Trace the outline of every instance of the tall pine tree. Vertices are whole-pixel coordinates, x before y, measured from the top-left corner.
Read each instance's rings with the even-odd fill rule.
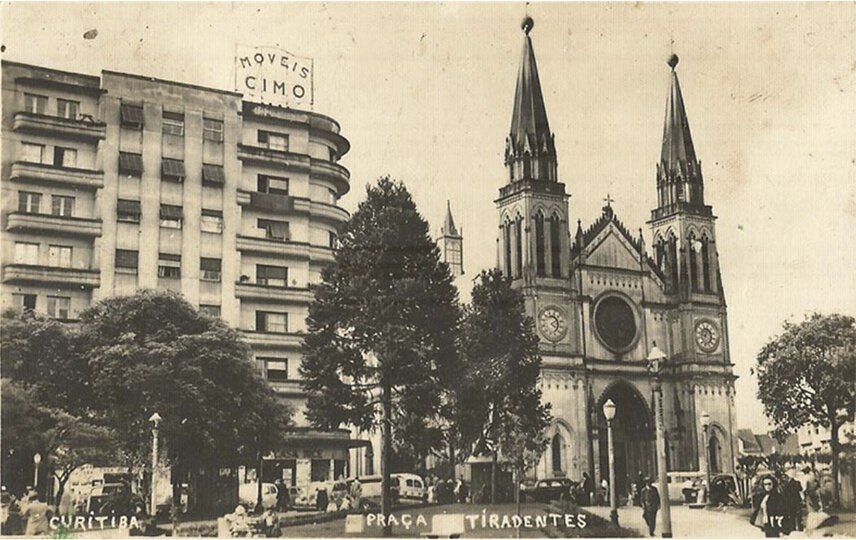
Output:
[[[307,418],[316,426],[328,429],[349,423],[365,431],[380,427],[382,432],[381,471],[384,478],[382,513],[390,513],[389,482],[389,461],[395,415],[407,420],[409,431],[415,418],[428,427],[436,420],[447,381],[454,377],[457,369],[455,335],[461,313],[447,264],[440,262],[438,248],[429,236],[429,229],[403,184],[385,177],[367,189],[367,195],[343,231],[334,262],[323,271],[307,321],[308,333],[304,341],[304,358],[300,370],[310,396],[307,402]]]

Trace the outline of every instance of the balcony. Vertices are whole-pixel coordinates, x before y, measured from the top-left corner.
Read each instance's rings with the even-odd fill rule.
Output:
[[[248,192],[239,190],[237,200],[238,204],[260,210],[281,213],[286,213],[293,212],[295,208],[295,199],[287,195],[265,193],[259,192]]]
[[[280,395],[289,396],[301,397],[306,395],[306,393],[299,381],[290,381],[268,381],[268,383],[275,392]]]
[[[95,142],[106,138],[106,123],[90,120],[69,119],[61,117],[44,115],[28,112],[19,112],[14,115],[13,130],[31,133],[37,133],[68,138]]]
[[[13,181],[28,181],[53,184],[69,187],[77,187],[87,189],[98,189],[104,187],[104,171],[63,167],[57,167],[49,164],[45,164],[17,161],[12,164],[9,179]]]
[[[350,218],[349,212],[338,206],[319,202],[312,201],[310,204],[309,211],[311,217],[321,220],[330,222],[337,226],[347,222]]]
[[[53,267],[21,264],[8,264],[3,267],[3,283],[20,283],[43,284],[61,288],[72,288],[79,287],[85,289],[96,288],[100,286],[100,271],[83,269]]]
[[[325,263],[330,263],[334,261],[334,251],[331,247],[313,245],[309,247],[310,260],[314,262],[318,261]]]
[[[270,239],[237,235],[237,249],[242,252],[305,260],[309,258],[309,244],[302,242],[281,241]]]
[[[236,282],[235,292],[236,298],[268,302],[287,303],[303,305],[308,305],[312,299],[312,294],[308,288],[284,287],[271,286],[246,282]]]
[[[98,219],[68,217],[45,214],[38,214],[13,212],[8,215],[6,230],[12,232],[22,232],[45,233],[63,236],[86,237],[91,238],[100,237],[102,233],[102,222]]]
[[[315,159],[311,159],[310,177],[315,177],[327,179],[337,185],[339,197],[345,194],[350,190],[349,182],[350,178],[350,174],[348,170],[340,165],[329,161]]]
[[[254,349],[286,349],[294,351],[298,351],[302,348],[303,339],[301,335],[293,333],[284,333],[286,334],[267,332],[260,332],[249,330],[243,330],[242,332],[247,343]]]
[[[309,170],[310,158],[306,155],[280,150],[272,149],[260,146],[242,144],[238,144],[238,158],[243,161],[258,163],[280,167],[293,168],[300,170]]]

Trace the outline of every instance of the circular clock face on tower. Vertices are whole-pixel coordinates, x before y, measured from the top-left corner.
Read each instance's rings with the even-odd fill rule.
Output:
[[[546,307],[540,313],[538,320],[539,327],[542,335],[550,341],[559,341],[564,337],[567,331],[567,322],[564,313],[556,307]]]
[[[711,321],[704,320],[696,324],[695,331],[695,336],[696,342],[700,349],[705,352],[712,352],[716,350],[720,339],[718,330],[715,324]]]

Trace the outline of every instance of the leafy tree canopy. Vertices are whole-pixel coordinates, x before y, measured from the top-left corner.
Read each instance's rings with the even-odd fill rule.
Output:
[[[544,432],[550,421],[549,407],[541,402],[541,393],[537,386],[541,363],[533,320],[526,315],[522,297],[519,292],[511,288],[510,282],[498,269],[482,272],[472,294],[472,304],[466,308],[461,335],[461,353],[467,368],[458,391],[458,425],[467,447],[474,442],[478,453],[485,450],[490,440],[503,456],[522,468],[529,466],[541,453],[545,447]]]
[[[456,374],[455,330],[460,316],[456,292],[446,265],[439,260],[439,250],[429,235],[428,225],[419,213],[405,186],[386,177],[367,189],[366,197],[345,227],[334,262],[323,271],[321,284],[315,287],[315,300],[310,306],[301,372],[311,396],[308,401],[308,418],[317,426],[330,428],[349,423],[367,431],[380,423],[376,411],[379,386],[391,386],[396,401],[399,420],[430,425],[429,418],[439,410],[444,382]]]

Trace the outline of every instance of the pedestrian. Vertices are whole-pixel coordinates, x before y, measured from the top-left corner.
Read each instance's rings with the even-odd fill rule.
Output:
[[[607,479],[603,478],[601,482],[601,499],[604,505],[610,505],[609,490],[609,483]]]
[[[288,488],[282,480],[283,479],[277,479],[276,484],[277,490],[276,503],[276,507],[278,511],[283,512],[288,511],[290,503],[289,497]]]
[[[462,475],[460,479],[459,499],[459,503],[466,503],[469,497],[469,488]]]
[[[782,501],[785,518],[782,533],[788,534],[796,530],[802,530],[802,511],[803,503],[800,483],[795,479],[792,471],[789,471],[787,479],[784,483],[782,489]]]
[[[453,490],[453,495],[452,502],[459,502],[460,500],[460,494],[461,486],[463,481],[462,477],[455,482]]]
[[[25,536],[32,537],[50,533],[49,521],[53,514],[51,507],[45,503],[44,496],[37,496],[35,500],[31,501],[27,506],[23,514],[27,521]]]
[[[587,472],[583,472],[583,476],[582,485],[583,490],[582,505],[587,506],[591,505],[593,496],[594,489],[594,485],[592,480]]]
[[[641,471],[638,471],[637,477],[635,485],[634,496],[634,505],[641,506],[641,492],[646,484],[646,480]]]
[[[329,503],[329,498],[326,489],[319,488],[316,492],[316,509],[320,512],[325,512]]]
[[[434,478],[430,478],[428,483],[426,496],[428,504],[434,504],[436,501],[436,487]]]
[[[644,478],[642,481],[643,487],[640,493],[640,500],[643,512],[643,517],[648,527],[650,536],[654,536],[656,525],[656,518],[660,505],[660,499],[659,492],[650,479]]]
[[[358,477],[355,478],[350,487],[351,507],[355,509],[360,509],[361,507],[362,487]]]
[[[781,531],[784,519],[784,515],[781,495],[779,494],[775,478],[771,475],[766,475],[761,480],[761,484],[762,488],[754,493],[752,498],[753,510],[750,519],[751,524],[762,529],[765,533],[765,537],[778,537]]]

